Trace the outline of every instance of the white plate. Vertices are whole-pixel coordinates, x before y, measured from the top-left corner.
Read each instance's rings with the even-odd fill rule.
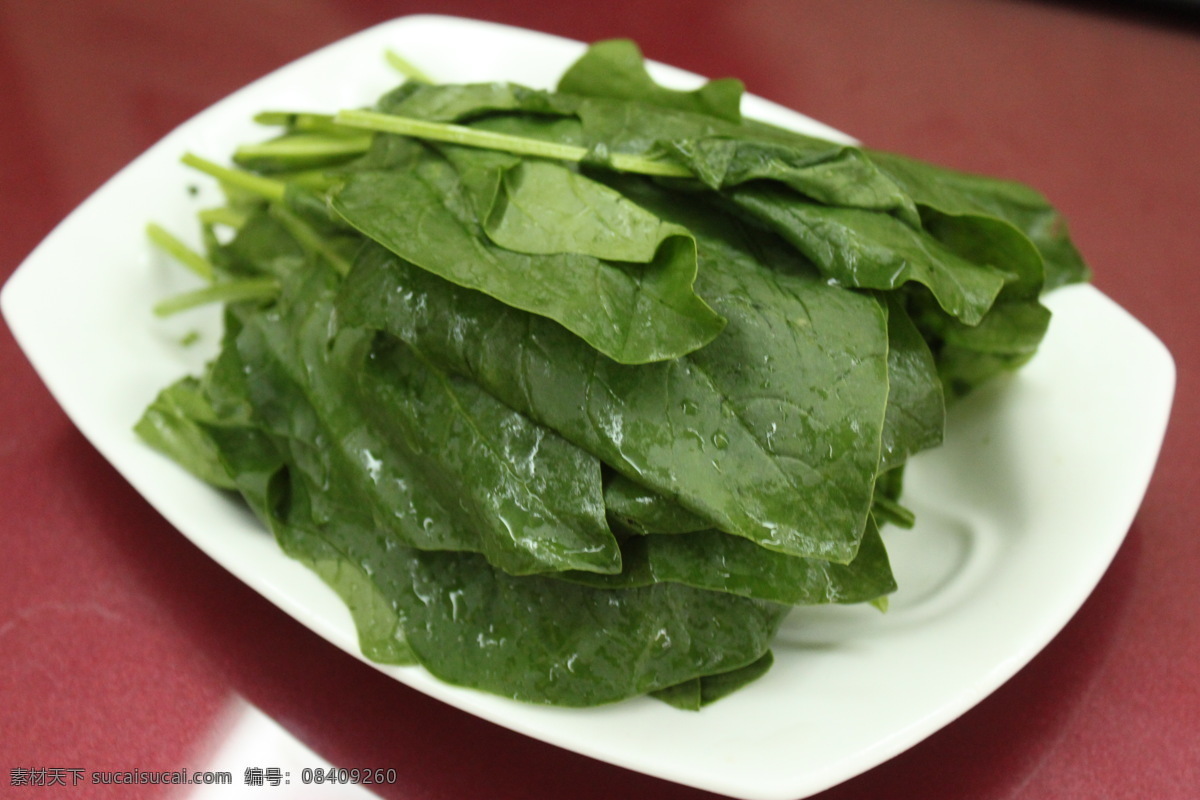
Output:
[[[1038,357],[1015,377],[997,382],[952,411],[945,446],[912,462],[906,497],[920,520],[915,530],[887,534],[901,588],[886,615],[865,607],[809,609],[790,616],[775,648],[776,666],[764,679],[696,715],[645,699],[588,711],[533,707],[440,684],[418,669],[386,669],[396,679],[459,708],[558,746],[673,781],[743,798],[781,800],[806,796],[861,773],[915,744],[976,704],[1028,662],[1068,622],[1108,567],[1139,506],[1159,450],[1174,389],[1174,365],[1167,351],[1151,333],[1097,290],[1083,285],[1052,293],[1053,324]],[[391,47],[444,81],[509,79],[548,87],[581,50],[580,44],[518,29],[445,17],[421,16],[388,22],[320,50],[239,91],[180,127],[114,177],[67,218],[30,256],[4,288],[1,307],[18,341],[70,418],[137,490],[194,543],[250,586],[335,645],[357,655],[355,631],[342,604],[314,575],[281,554],[271,538],[243,508],[189,477],[136,439],[130,428],[161,387],[200,366],[215,352],[219,321],[211,308],[159,322],[148,311],[156,300],[189,286],[189,276],[147,247],[142,228],[152,219],[185,236],[195,232],[194,211],[217,201],[211,182],[178,165],[185,150],[223,161],[237,143],[264,137],[249,118],[263,108],[329,110],[367,104],[397,81],[381,54]],[[848,137],[758,98],[747,98],[747,113],[830,137]],[[698,84],[698,77],[656,65],[658,79],[683,87]],[[185,348],[178,340],[194,329],[200,342]]]

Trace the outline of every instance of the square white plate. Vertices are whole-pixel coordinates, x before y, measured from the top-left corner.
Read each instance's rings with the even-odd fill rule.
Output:
[[[1094,288],[1076,285],[1048,296],[1055,318],[1040,353],[1020,374],[994,383],[951,411],[945,446],[913,460],[905,500],[919,515],[916,529],[886,534],[900,588],[885,615],[865,606],[804,609],[790,616],[775,647],[776,665],[763,680],[699,713],[680,712],[653,700],[638,700],[586,711],[534,707],[440,684],[418,668],[386,668],[396,679],[459,708],[558,746],[673,781],[752,800],[782,800],[810,795],[869,769],[921,740],[972,707],[1027,663],[1066,624],[1098,582],[1123,539],[1147,486],[1161,443],[1174,389],[1174,365],[1168,352],[1148,330]],[[157,321],[149,312],[153,302],[190,286],[187,273],[151,251],[142,231],[153,220],[196,244],[194,213],[219,201],[212,183],[178,164],[186,150],[223,162],[238,143],[265,138],[250,117],[263,109],[328,111],[366,105],[399,81],[382,56],[391,47],[442,82],[507,79],[549,88],[583,45],[528,31],[455,18],[420,15],[385,23],[320,50],[246,87],[181,126],[110,180],[52,231],[3,288],[2,310],[21,347],[76,425],[141,494],[194,543],[257,591],[334,644],[358,656],[354,625],[340,601],[308,570],[285,557],[246,509],[198,482],[136,439],[130,428],[160,389],[183,374],[199,371],[218,345],[219,316],[212,308]],[[849,137],[780,107],[749,96],[747,114],[844,141]],[[656,78],[681,88],[699,84],[699,77],[655,64]],[[179,343],[192,330],[200,334],[194,346]]]

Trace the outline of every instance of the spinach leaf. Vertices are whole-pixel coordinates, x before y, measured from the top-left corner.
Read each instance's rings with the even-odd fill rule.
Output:
[[[744,92],[744,85],[734,78],[709,81],[697,89],[689,91],[668,89],[655,82],[648,73],[640,50],[634,42],[626,39],[613,39],[594,44],[561,76],[556,90],[563,93],[641,102],[660,107],[677,109],[712,116],[735,123],[741,120],[741,99]]]
[[[432,121],[470,123],[509,112],[517,112],[537,118],[573,117],[577,103],[549,92],[507,82],[425,85],[419,84],[406,84],[380,98],[374,107],[384,113],[414,117]]]
[[[475,178],[481,183],[477,208],[489,238],[500,247],[527,254],[581,253],[606,260],[643,263],[653,261],[667,239],[680,238],[687,241],[673,245],[689,263],[678,270],[683,278],[694,278],[695,246],[687,229],[665,222],[606,185],[556,163],[536,160],[514,160],[500,169],[484,168],[485,174]],[[467,155],[460,150],[450,157],[455,162]],[[456,163],[462,175],[465,169]]]
[[[337,521],[318,525],[305,511],[307,486],[289,484],[286,505],[282,509],[287,521],[273,513],[268,522],[284,552],[309,568],[339,595],[352,615],[362,655],[380,664],[413,665],[419,663],[406,639],[402,617],[388,591],[395,577],[384,573],[376,573],[373,563],[360,557],[357,548],[332,544],[337,539],[326,534],[330,527],[351,528],[355,540],[366,534],[368,522],[364,519],[361,527],[352,526],[353,511],[339,517]]]
[[[1066,284],[1085,281],[1091,276],[1088,268],[1070,239],[1063,216],[1038,192],[1025,184],[953,170],[895,154],[870,151],[871,159],[905,189],[921,208],[958,218],[989,217],[1006,222],[1031,242],[1044,260],[1044,291]],[[981,242],[990,242],[1004,234],[993,229]]]
[[[682,710],[698,710],[732,693],[765,675],[773,665],[773,654],[769,651],[753,663],[741,668],[722,673],[718,673],[697,678],[652,692],[651,696]]]
[[[334,511],[325,507],[323,491],[335,483],[356,491],[360,505],[373,510],[378,531],[413,547],[481,551],[499,566],[518,574],[568,568],[607,571],[619,570],[619,551],[604,518],[598,462],[504,407],[469,382],[447,376],[400,345],[376,349],[371,333],[346,329],[331,337],[332,299],[338,283],[330,271],[310,267],[309,273],[287,284],[274,312],[246,317],[236,343],[246,375],[246,393],[264,427],[286,448],[288,463],[309,483],[315,519],[326,521]]]
[[[882,300],[888,309],[888,399],[882,433],[880,472],[898,476],[905,461],[917,452],[938,446],[942,441],[945,419],[945,403],[940,375],[929,346],[911,319],[900,296],[888,293]],[[654,491],[619,474],[606,477],[604,495],[609,520],[621,530],[641,535],[687,533],[709,529],[709,522]],[[888,521],[910,527],[912,522],[907,511],[898,506],[899,483],[892,483],[896,491],[885,490],[882,477],[877,480],[872,508],[877,516],[883,515]]]
[[[771,228],[814,262],[827,278],[847,287],[893,290],[913,280],[927,287],[943,310],[969,325],[977,324],[991,307],[1006,282],[1006,274],[996,268],[975,263],[962,258],[923,231],[913,229],[895,217],[866,210],[814,204],[780,186],[748,185],[731,189],[724,196],[731,207]]]
[[[574,706],[604,703],[646,693],[693,678],[740,668],[763,656],[788,607],[667,583],[625,590],[595,589],[537,575],[520,579],[492,569],[482,559],[459,554],[406,551],[406,563],[387,570],[412,576],[410,589],[396,600],[403,607],[407,639],[423,665],[445,681],[474,686],[531,702]]]
[[[324,491],[337,513],[315,515],[311,484],[287,469],[277,489],[280,500],[271,506],[271,525],[286,553],[314,567],[357,606],[356,621],[367,653],[390,653],[388,660],[417,662],[443,680],[530,702],[583,707],[612,702],[714,674],[737,670],[761,660],[788,607],[669,583],[630,589],[594,588],[539,576],[514,576],[493,567],[477,554],[416,550],[379,536],[373,518],[336,484]]]
[[[822,559],[795,557],[772,551],[741,538],[712,529],[684,534],[653,534],[630,537],[622,542],[623,571],[619,574],[603,575],[567,572],[555,574],[560,579],[600,587],[638,587],[662,582],[675,583],[789,605],[807,605],[867,602],[888,594],[897,588],[883,542],[873,518],[869,518],[856,558],[849,564],[839,564]]]
[[[914,310],[914,320],[921,326],[924,336],[935,347],[938,372],[950,398],[959,398],[1000,374],[1011,371],[1025,364],[1035,353],[1050,323],[1050,311],[1037,300],[1017,300],[997,303],[978,325],[966,326],[945,315],[922,294],[916,292],[910,304]]]
[[[236,486],[220,459],[220,451],[204,427],[204,422],[216,418],[206,397],[200,380],[192,376],[187,376],[166,387],[144,411],[134,428],[141,439],[162,453],[170,457],[198,478],[219,488],[232,489]]]
[[[934,357],[928,344],[910,317],[902,298],[890,292],[885,300],[888,311],[888,332],[889,340],[888,363],[889,394],[882,435],[880,472],[886,471],[903,464],[911,455],[942,444],[945,422],[945,401],[942,383]]]
[[[350,612],[356,628],[360,648],[364,656],[379,663],[409,665],[417,662],[406,642],[399,615],[385,592],[388,576],[374,574],[371,565],[358,558],[353,546],[319,535],[319,526],[312,518],[308,500],[308,487],[303,481],[291,481],[291,473],[281,451],[275,449],[266,435],[261,433],[260,439],[266,446],[255,450],[230,446],[231,439],[222,439],[222,459],[254,510],[272,532],[284,553],[307,566],[338,594]],[[360,532],[368,530],[371,515],[365,509],[347,504],[337,516],[336,525],[341,528],[354,528],[357,519]],[[326,494],[339,494],[343,487],[336,484],[324,490]],[[375,541],[388,541],[376,536]]]
[[[766,181],[789,187],[805,197],[823,204],[892,214],[912,227],[920,229],[920,219],[911,197],[877,168],[861,149],[799,136],[785,141],[759,140],[743,136],[721,136],[673,140],[668,143],[669,150],[707,186],[717,191],[757,181]]]
[[[259,518],[274,532],[284,552],[308,566],[339,595],[349,610],[356,625],[360,648],[365,656],[380,663],[415,664],[411,651],[407,647],[397,616],[362,564],[321,540],[310,537],[301,545],[279,521],[280,508],[293,501],[286,464],[273,439],[255,422],[245,393],[247,385],[236,345],[246,307],[227,310],[223,349],[201,378],[186,378],[167,388],[146,411],[134,430],[151,444],[214,485],[238,490]],[[298,495],[304,491],[304,486],[295,487]]]
[[[614,474],[605,482],[604,497],[606,508],[610,521],[621,529],[637,534],[666,534],[687,533],[709,529],[712,525],[709,521],[690,512],[658,493],[620,474]]]
[[[446,160],[431,153],[418,160],[413,171],[354,171],[332,198],[333,207],[346,221],[403,258],[462,286],[491,294],[506,304],[554,319],[602,352],[623,363],[642,363],[677,357],[709,343],[723,328],[723,320],[692,291],[696,270],[693,248],[686,236],[670,235],[645,265],[599,258],[580,252],[520,253],[497,245],[485,233],[459,171]],[[554,204],[570,187],[560,180],[557,192],[539,202]],[[502,174],[491,172],[497,182]]]
[[[721,336],[701,350],[672,361],[635,366],[614,363],[546,319],[526,314],[415,269],[380,249],[365,250],[343,288],[338,311],[343,320],[389,331],[449,369],[473,378],[487,391],[595,455],[621,473],[661,493],[725,530],[781,552],[848,562],[856,552],[871,501],[887,393],[887,328],[882,308],[873,298],[831,287],[780,248],[777,265],[766,268],[736,240],[717,238],[718,224],[713,231],[696,233],[701,263],[701,291],[730,322]]]

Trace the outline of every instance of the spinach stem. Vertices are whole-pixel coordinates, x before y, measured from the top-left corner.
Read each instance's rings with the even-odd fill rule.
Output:
[[[173,296],[156,304],[152,309],[156,316],[164,317],[208,303],[241,301],[274,298],[280,290],[280,283],[274,278],[251,278],[210,285],[203,288]]]
[[[349,274],[352,265],[344,258],[304,220],[281,204],[273,203],[269,206],[269,213],[286,228],[291,235],[307,250],[322,257],[343,277]]]
[[[909,509],[894,500],[880,494],[876,494],[872,501],[872,511],[879,520],[892,523],[898,527],[906,529],[911,529],[915,523],[915,514]]]
[[[294,131],[332,131],[340,129],[333,123],[333,116],[328,114],[311,112],[265,111],[254,115],[253,120],[257,123],[263,125],[285,127]]]
[[[367,151],[370,145],[371,139],[369,134],[350,136],[311,132],[294,134],[270,141],[258,143],[240,145],[235,149],[233,160],[239,163],[245,160],[257,158],[296,159],[329,158],[358,155]]]
[[[337,175],[321,168],[308,169],[291,171],[287,173],[287,181],[288,185],[309,190],[318,194],[322,194],[339,181]]]
[[[397,52],[389,48],[384,53],[385,59],[389,65],[408,79],[417,82],[431,84],[435,82],[425,73]]]
[[[334,122],[347,126],[466,146],[563,161],[582,162],[589,152],[586,148],[513,135],[475,129],[469,127],[361,110],[344,110],[334,117]],[[635,155],[618,153],[610,155],[609,164],[618,171],[665,177],[692,177],[691,171],[677,163],[661,161]]]
[[[260,176],[241,170],[225,167],[190,153],[186,153],[181,159],[183,163],[232,186],[246,190],[270,200],[283,201],[287,186],[284,182]]]
[[[203,225],[212,225],[221,224],[235,229],[239,229],[246,223],[247,215],[228,206],[223,206],[200,210],[197,215]]]
[[[184,266],[207,282],[211,282],[214,278],[214,267],[204,256],[189,247],[176,237],[158,224],[151,223],[146,226],[146,232],[151,242],[168,254]]]

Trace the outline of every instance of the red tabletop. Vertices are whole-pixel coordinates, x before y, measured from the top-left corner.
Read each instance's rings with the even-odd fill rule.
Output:
[[[752,91],[819,118],[878,147],[1032,183],[1063,209],[1100,288],[1151,328],[1173,352],[1178,371],[1176,401],[1160,462],[1127,540],[1090,600],[1042,654],[984,702],[948,727],[891,761],[820,796],[825,800],[872,798],[1194,798],[1200,790],[1200,546],[1196,497],[1200,472],[1200,17],[1185,12],[1130,15],[1111,5],[933,0],[850,2],[612,0],[602,3],[320,0],[210,0],[195,2],[5,0],[0,6],[0,277],[7,277],[54,225],[112,174],[172,128],[240,86],[313,49],[393,16],[429,12],[484,18],[585,40],[632,36],[650,56],[709,76],[740,76]],[[235,728],[239,709],[255,708],[318,765],[396,769],[396,780],[379,794],[408,800],[657,797],[689,800],[709,795],[589,760],[493,726],[411,691],[328,645],[233,578],[179,535],[138,496],[73,427],[42,385],[5,326],[0,340],[0,797],[175,797],[163,788],[95,785],[92,771],[203,769]],[[237,784],[246,768],[272,768],[283,756],[269,752],[234,756]],[[12,785],[30,773],[64,779],[66,789]],[[268,783],[252,796],[297,797]]]

